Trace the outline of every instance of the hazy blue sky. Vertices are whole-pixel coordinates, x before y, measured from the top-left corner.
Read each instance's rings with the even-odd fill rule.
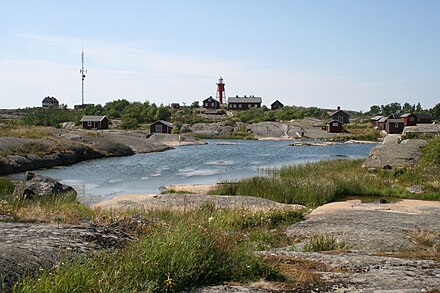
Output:
[[[279,0],[169,1],[98,1],[0,0],[0,108],[39,106],[44,96],[54,96],[71,107],[81,102],[80,60],[82,44],[85,48],[87,73],[86,84],[86,103],[102,103],[122,97],[135,102],[147,100],[159,103],[200,101],[215,93],[217,77],[223,76],[228,96],[251,94],[263,97],[263,103],[270,105],[276,98],[287,104],[335,108],[338,104],[347,109],[368,110],[370,105],[397,102],[422,103],[422,107],[431,107],[440,102],[440,0],[414,0]]]

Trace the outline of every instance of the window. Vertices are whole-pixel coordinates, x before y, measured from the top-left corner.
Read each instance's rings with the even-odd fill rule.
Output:
[[[92,122],[90,121],[87,122],[88,127],[92,127]]]
[[[395,128],[399,128],[399,123],[395,123]]]
[[[332,126],[336,126],[335,127],[339,126],[339,123],[335,122],[334,123],[333,121]]]
[[[211,102],[211,106],[214,107],[215,105],[214,101],[212,104]]]
[[[338,116],[337,119],[338,121],[343,122],[343,116]]]
[[[242,108],[242,104],[238,104],[238,108]]]
[[[162,125],[156,125],[155,128],[155,132],[158,133],[162,133]]]
[[[409,121],[414,121],[414,117],[409,117]]]

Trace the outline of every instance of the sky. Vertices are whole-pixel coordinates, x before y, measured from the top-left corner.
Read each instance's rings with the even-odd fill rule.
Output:
[[[440,0],[227,0],[219,1],[197,0],[126,1],[82,0],[69,1],[49,0],[0,0],[0,108],[21,108],[39,106],[44,97],[53,96],[70,107],[81,102],[81,52],[84,47],[87,73],[85,81],[85,103],[102,104],[117,99],[168,104],[174,102],[189,104],[216,95],[216,81],[223,76],[227,96],[255,95],[263,97],[263,104],[269,105],[277,99],[287,105],[310,106],[368,111],[370,106],[398,102],[421,103],[424,108],[430,108],[440,102]]]

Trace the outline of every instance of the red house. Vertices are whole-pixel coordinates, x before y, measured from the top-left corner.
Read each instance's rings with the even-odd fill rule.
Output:
[[[388,134],[395,134],[402,133],[405,125],[404,123],[404,119],[399,119],[391,118],[387,120],[385,125],[385,129]]]
[[[247,97],[246,94],[243,98],[238,96],[234,97],[229,97],[228,100],[228,109],[233,110],[245,110],[253,108],[261,108],[262,98],[253,96],[254,95]]]
[[[343,123],[341,121],[337,120],[331,120],[327,123],[326,128],[327,132],[336,133],[340,133],[343,129],[342,127]]]
[[[180,104],[178,103],[171,103],[170,106],[171,109],[179,109],[180,108]]]
[[[173,128],[173,124],[169,122],[163,120],[159,120],[151,124],[150,125],[150,134],[157,133],[166,133],[171,134],[172,128]]]
[[[417,116],[415,114],[411,113],[407,113],[400,116],[404,121],[404,125],[407,126],[415,126],[417,123]]]
[[[428,124],[432,123],[433,118],[431,114],[416,114],[417,119],[417,123],[424,124]]]
[[[108,129],[110,123],[109,119],[105,116],[89,116],[85,115],[80,121],[84,129]]]
[[[218,101],[211,96],[204,100],[203,101],[203,108],[208,109],[218,109],[220,108],[220,104],[219,101]]]

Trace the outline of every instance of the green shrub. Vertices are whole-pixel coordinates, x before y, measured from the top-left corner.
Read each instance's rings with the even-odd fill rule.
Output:
[[[315,235],[310,238],[306,243],[304,247],[304,251],[307,252],[318,252],[327,251],[342,250],[346,249],[347,246],[346,246],[345,242],[338,240],[335,236],[331,235],[323,234],[325,235]]]
[[[421,148],[421,156],[420,158],[422,163],[433,166],[440,167],[440,136],[438,135],[437,135],[427,144]]]
[[[15,185],[9,178],[5,177],[0,177],[0,195],[5,195],[12,194],[13,190],[14,192]]]

